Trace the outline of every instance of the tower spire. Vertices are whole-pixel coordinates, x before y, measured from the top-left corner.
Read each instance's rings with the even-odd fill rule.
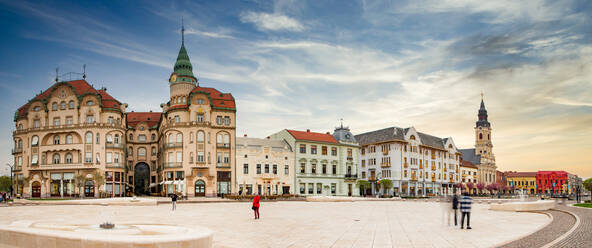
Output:
[[[184,19],[182,16],[182,31],[181,29],[182,33],[182,45],[184,45],[184,30],[185,32],[184,25]]]

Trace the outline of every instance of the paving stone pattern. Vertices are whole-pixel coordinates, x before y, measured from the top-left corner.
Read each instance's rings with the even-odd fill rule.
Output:
[[[551,242],[570,230],[576,222],[575,218],[569,214],[561,211],[553,210],[545,211],[553,216],[553,220],[550,224],[538,231],[530,235],[500,247],[507,248],[520,248],[541,247]],[[571,247],[576,247],[574,246],[568,246]]]
[[[567,237],[558,243],[553,246],[553,248],[566,247],[592,247],[592,209],[587,209],[574,207],[564,206],[560,206],[557,208],[568,211],[577,215],[580,220],[580,224],[576,230]]]

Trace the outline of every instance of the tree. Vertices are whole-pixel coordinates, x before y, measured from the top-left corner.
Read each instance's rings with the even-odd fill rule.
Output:
[[[383,195],[385,195],[387,194],[389,189],[391,188],[393,184],[392,180],[388,179],[383,179],[379,181],[380,185],[382,185],[383,190]]]
[[[366,180],[358,180],[357,183],[356,183],[359,188],[361,188],[362,192],[361,193],[360,191],[361,195],[365,195],[366,188],[371,184]]]
[[[474,190],[475,186],[472,182],[468,182],[466,185],[469,191],[469,194],[472,194],[473,192],[473,188]]]
[[[79,189],[79,196],[82,197],[84,196],[82,188],[83,187],[86,181],[86,177],[84,175],[80,174],[79,174],[75,176],[74,179],[76,187]]]
[[[585,180],[582,184],[585,189],[589,191],[592,191],[592,178],[588,178],[590,179]]]
[[[481,193],[483,193],[483,188],[484,190],[485,186],[483,183],[478,183],[476,186],[476,187],[479,191],[479,193],[483,194]]]
[[[9,176],[0,176],[0,191],[5,192],[6,192],[10,191],[11,181]]]
[[[100,171],[96,171],[93,175],[93,179],[95,182],[96,188],[97,186],[97,191],[100,193],[100,186],[104,184],[105,182],[105,177]],[[102,197],[100,195],[98,196]]]

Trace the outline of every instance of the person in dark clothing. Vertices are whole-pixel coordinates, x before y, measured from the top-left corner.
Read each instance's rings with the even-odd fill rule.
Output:
[[[470,214],[471,210],[472,198],[465,192],[460,201],[460,207],[462,215],[461,220],[461,229],[465,228],[464,227],[464,223],[465,215],[467,219],[466,226],[467,224],[467,229],[472,229],[470,226]]]
[[[178,198],[177,194],[171,194],[172,204],[172,211],[176,210],[176,206],[177,198]]]
[[[454,225],[457,226],[457,213],[459,202],[459,200],[457,194],[454,194],[453,198],[452,199],[452,209],[454,213]]]
[[[260,203],[260,199],[259,195],[255,195],[254,200],[253,198],[252,208],[254,211],[255,219],[259,219],[259,211]]]

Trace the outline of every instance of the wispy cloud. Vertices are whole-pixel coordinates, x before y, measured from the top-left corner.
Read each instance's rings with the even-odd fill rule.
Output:
[[[186,34],[194,34],[212,38],[222,38],[233,39],[236,38],[232,36],[227,34],[222,33],[210,32],[201,31],[196,29],[192,29],[190,28],[185,31]]]
[[[293,18],[281,14],[275,13],[269,13],[248,11],[241,13],[240,20],[245,23],[251,23],[255,25],[257,29],[264,31],[270,30],[271,31],[280,31],[282,30],[299,32],[304,30],[304,26],[297,20]]]

